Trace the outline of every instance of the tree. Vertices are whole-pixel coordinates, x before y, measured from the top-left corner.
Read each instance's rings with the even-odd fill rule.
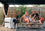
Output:
[[[25,15],[26,7],[20,6],[18,10],[16,10],[20,12],[19,16],[20,16],[21,18],[24,13]]]
[[[16,11],[21,13],[17,16],[22,17],[25,13],[26,10],[28,13],[32,13],[31,12],[30,8],[22,6],[18,7]]]

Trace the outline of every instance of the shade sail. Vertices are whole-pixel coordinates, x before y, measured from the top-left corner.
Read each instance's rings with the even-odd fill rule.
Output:
[[[45,2],[45,0],[0,0],[0,2],[4,3],[5,5],[5,3],[8,4],[44,4]]]

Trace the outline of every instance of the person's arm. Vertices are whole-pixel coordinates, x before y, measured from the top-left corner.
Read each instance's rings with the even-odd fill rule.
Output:
[[[36,15],[35,14],[32,18],[34,19]]]
[[[23,14],[22,18],[25,19],[24,17],[26,16],[24,15]]]
[[[25,14],[23,17],[25,21]]]
[[[9,8],[9,4],[7,7],[7,11],[5,13],[5,5],[3,5],[3,12],[6,18],[7,16],[7,15]]]
[[[6,14],[4,8],[4,4],[3,7],[3,12],[6,17]]]
[[[36,15],[35,14],[32,18],[33,22],[35,22],[35,19],[34,19]]]

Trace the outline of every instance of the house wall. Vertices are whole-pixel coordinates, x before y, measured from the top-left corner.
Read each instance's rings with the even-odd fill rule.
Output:
[[[44,15],[45,11],[45,7],[27,7],[27,8],[26,10],[28,11],[27,9],[28,9],[33,10],[38,13],[39,13],[40,16],[45,18],[45,13]],[[14,8],[16,7],[11,7],[10,6],[9,11],[7,16],[10,17],[16,17],[17,13],[16,15],[18,9],[20,8],[18,7]],[[20,15],[20,12],[19,13]]]

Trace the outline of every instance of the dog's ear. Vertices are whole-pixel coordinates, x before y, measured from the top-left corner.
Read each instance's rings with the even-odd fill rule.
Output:
[[[16,18],[19,18],[17,15]]]

